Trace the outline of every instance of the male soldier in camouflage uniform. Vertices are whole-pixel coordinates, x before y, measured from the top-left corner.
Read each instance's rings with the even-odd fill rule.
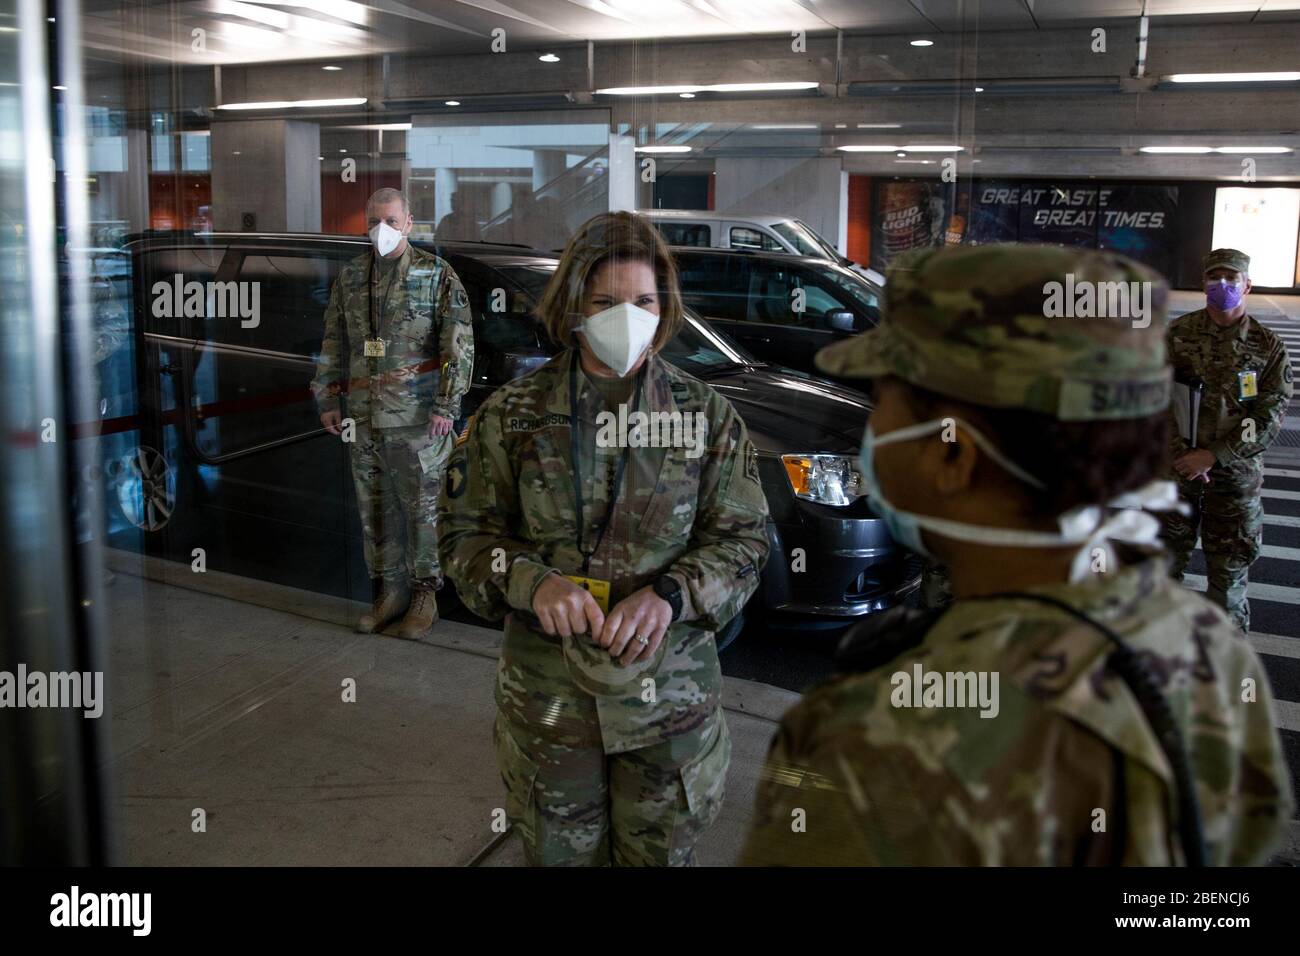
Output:
[[[690,865],[695,842],[720,812],[731,745],[721,706],[722,677],[714,636],[753,594],[769,549],[765,535],[766,508],[754,448],[736,411],[716,391],[653,353],[623,379],[592,376],[579,362],[579,348],[569,348],[538,370],[498,389],[476,412],[467,439],[453,451],[441,516],[443,560],[466,606],[485,619],[507,620],[496,688],[498,713],[493,735],[508,794],[507,807],[532,865]],[[616,463],[624,448],[598,438],[598,415],[628,405],[648,416],[681,414],[683,423],[704,421],[703,432],[665,448],[631,444],[621,483]],[[669,254],[650,224],[620,212],[596,217],[570,243],[595,259],[632,244],[665,266],[659,288],[676,287]],[[666,634],[637,661],[632,640],[620,658],[597,641],[635,603],[664,596],[663,579],[670,580],[677,608],[663,607]],[[568,587],[566,579],[585,583],[557,615],[542,603],[543,590]],[[572,332],[550,330],[557,343],[573,345]],[[674,319],[661,316],[661,339],[670,338]],[[552,285],[567,285],[565,263]]]
[[[325,330],[312,388],[326,429],[349,439],[339,399],[346,392],[347,414],[356,426],[351,441],[351,463],[364,537],[364,557],[371,576],[381,581],[372,609],[356,625],[362,633],[375,633],[402,616],[397,635],[415,639],[428,633],[438,618],[435,592],[443,583],[437,548],[437,507],[447,457],[454,442],[453,424],[471,380],[474,353],[471,310],[463,286],[449,263],[410,245],[406,238],[413,224],[406,197],[396,189],[381,189],[368,200],[367,212],[372,241],[379,242],[388,229],[386,243],[346,264],[335,283],[325,317]]]
[[[817,360],[830,373],[876,379],[877,402],[863,456],[871,493],[899,530],[949,565],[955,601],[945,612],[895,610],[851,628],[839,652],[840,675],[812,690],[781,722],[763,772],[743,861],[750,864],[1097,864],[1170,865],[1201,858],[1212,864],[1261,864],[1279,847],[1294,800],[1263,667],[1222,609],[1171,582],[1158,549],[1158,521],[1139,511],[1076,510],[1142,488],[1142,501],[1176,501],[1168,484],[1146,485],[1162,469],[1170,377],[1163,340],[1164,284],[1153,281],[1155,321],[1143,326],[1126,318],[1047,318],[1046,284],[1152,281],[1152,275],[1121,256],[1084,250],[994,245],[919,251],[900,258],[889,271],[885,320],[878,329],[822,351]],[[957,692],[982,679],[994,692],[976,705]],[[1175,726],[1182,742],[1165,751],[1152,728]],[[949,417],[957,425],[950,442],[940,441],[932,424]],[[1130,668],[1145,670],[1159,695],[1144,687]],[[1096,463],[1099,448],[1108,448],[1115,458]]]
[[[1208,598],[1223,606],[1242,630],[1249,631],[1248,572],[1262,545],[1263,509],[1260,493],[1263,480],[1263,453],[1280,432],[1292,391],[1292,369],[1284,343],[1270,330],[1247,313],[1246,297],[1250,290],[1249,257],[1235,249],[1217,249],[1203,259],[1208,307],[1180,317],[1168,329],[1168,350],[1178,381],[1205,383],[1194,446],[1174,428],[1171,433],[1172,459],[1182,498],[1191,505],[1191,515],[1172,514],[1166,518],[1164,536],[1173,557],[1172,574],[1181,582],[1199,533],[1207,564]],[[1213,301],[1225,291],[1238,302]],[[1239,293],[1223,289],[1234,284]]]

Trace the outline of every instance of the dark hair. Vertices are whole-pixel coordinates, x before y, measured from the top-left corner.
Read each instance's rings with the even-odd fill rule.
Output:
[[[921,420],[936,418],[935,407],[941,403],[968,410],[971,422],[1011,461],[1045,484],[1043,489],[1022,485],[1033,515],[1053,517],[1079,505],[1101,504],[1122,493],[1139,488],[1164,473],[1168,458],[1169,417],[1167,411],[1141,418],[1104,421],[1065,422],[1040,412],[978,406],[922,389],[900,380],[909,409]]]

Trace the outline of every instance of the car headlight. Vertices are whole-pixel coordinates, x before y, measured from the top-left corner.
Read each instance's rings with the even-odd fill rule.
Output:
[[[804,455],[792,454],[781,457],[789,481],[796,497],[831,506],[846,506],[866,493],[866,488],[854,458],[840,455]]]

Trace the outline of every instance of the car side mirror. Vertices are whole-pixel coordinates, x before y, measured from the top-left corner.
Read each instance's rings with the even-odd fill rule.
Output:
[[[518,378],[545,364],[552,357],[542,349],[521,347],[502,352],[496,365],[497,376],[492,376],[497,380],[492,384],[503,384]]]
[[[852,332],[856,331],[856,318],[853,312],[845,310],[833,310],[827,312],[825,318],[829,327],[837,331]]]

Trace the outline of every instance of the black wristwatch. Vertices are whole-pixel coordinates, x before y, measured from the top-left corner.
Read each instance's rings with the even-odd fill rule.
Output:
[[[677,580],[669,575],[663,574],[653,582],[652,587],[655,594],[669,603],[672,609],[672,622],[676,622],[682,613],[682,600],[681,587]]]

